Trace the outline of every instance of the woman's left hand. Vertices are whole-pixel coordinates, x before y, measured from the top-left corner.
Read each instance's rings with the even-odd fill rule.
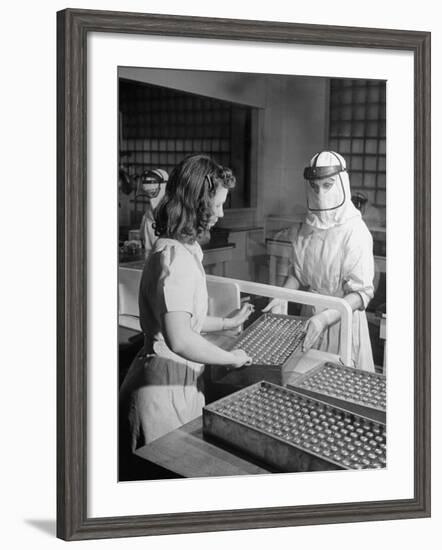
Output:
[[[234,316],[230,317],[224,319],[224,330],[232,329],[236,328],[243,324],[250,316],[254,310],[254,306],[249,303],[245,303],[241,308]]]
[[[309,319],[306,331],[306,334],[303,345],[303,351],[306,352],[315,344],[322,333],[328,326],[327,320],[322,312],[313,316]]]

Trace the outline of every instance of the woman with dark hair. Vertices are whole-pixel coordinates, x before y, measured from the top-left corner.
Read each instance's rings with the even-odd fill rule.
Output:
[[[194,155],[181,162],[171,173],[164,196],[155,213],[155,230],[158,237],[145,264],[140,284],[139,299],[140,322],[144,336],[144,346],[133,362],[120,390],[120,421],[131,441],[119,441],[134,450],[201,415],[205,401],[200,382],[204,364],[240,367],[249,362],[249,358],[243,350],[224,351],[201,336],[200,331],[206,332],[232,329],[242,324],[249,316],[253,308],[247,304],[232,318],[219,318],[206,316],[208,303],[205,274],[202,264],[203,255],[200,244],[209,241],[211,228],[223,214],[223,206],[229,190],[235,186],[235,178],[230,170],[222,167],[206,155]]]

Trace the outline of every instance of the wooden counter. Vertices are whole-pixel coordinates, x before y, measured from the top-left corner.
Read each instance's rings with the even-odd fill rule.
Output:
[[[233,451],[225,449],[204,439],[202,431],[202,415],[192,421],[139,449],[134,453],[139,457],[158,465],[176,474],[186,477],[211,477],[241,475],[250,475],[270,473],[273,471],[253,462],[247,457]]]

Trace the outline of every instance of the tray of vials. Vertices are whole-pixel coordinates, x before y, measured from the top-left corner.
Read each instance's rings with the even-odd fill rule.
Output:
[[[238,451],[254,460],[280,472],[311,471],[338,469],[378,469],[386,467],[386,429],[384,424],[277,385],[265,381],[261,381],[210,404],[203,408],[203,432],[205,437]]]
[[[265,313],[253,322],[250,326],[245,329],[230,347],[230,349],[243,349],[252,359],[252,365],[242,368],[242,376],[247,379],[250,384],[264,379],[279,384],[281,383],[281,370],[294,355],[302,351],[302,345],[305,337],[306,319],[299,317],[279,314]]]
[[[343,407],[353,412],[384,423],[386,419],[386,376],[361,370],[354,368],[328,362],[314,368],[310,371],[289,384],[289,387],[299,392],[330,403],[339,407]]]

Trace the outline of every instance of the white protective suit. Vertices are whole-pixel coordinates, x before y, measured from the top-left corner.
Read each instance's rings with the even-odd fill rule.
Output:
[[[153,227],[154,221],[154,213],[156,208],[165,194],[165,184],[168,180],[168,175],[166,171],[161,169],[146,170],[143,175],[137,191],[137,196],[143,196],[147,198],[146,207],[140,225],[140,236],[145,252],[146,260],[157,238]],[[155,185],[159,185],[156,195],[152,188]]]
[[[360,369],[374,372],[374,365],[365,310],[374,293],[373,283],[374,273],[373,243],[371,235],[361,217],[360,213],[352,203],[348,174],[344,171],[332,177],[336,181],[328,193],[321,198],[315,192],[307,181],[307,202],[309,210],[305,222],[301,225],[293,242],[293,274],[301,286],[312,292],[332,296],[343,297],[350,293],[357,292],[361,297],[364,307],[353,312],[352,335],[352,359],[354,366]],[[339,354],[340,325],[338,321],[323,332],[314,347],[332,353]],[[327,166],[339,163],[330,154],[339,159],[345,169],[345,160],[333,153],[323,152],[317,165]],[[303,313],[310,316],[320,311],[305,307]],[[316,156],[311,159],[314,163]]]
[[[152,247],[157,238],[153,227],[154,219],[154,208],[152,204],[152,199],[146,204],[146,208],[141,221],[140,228],[140,238],[142,242],[145,252],[145,257],[147,258]]]

